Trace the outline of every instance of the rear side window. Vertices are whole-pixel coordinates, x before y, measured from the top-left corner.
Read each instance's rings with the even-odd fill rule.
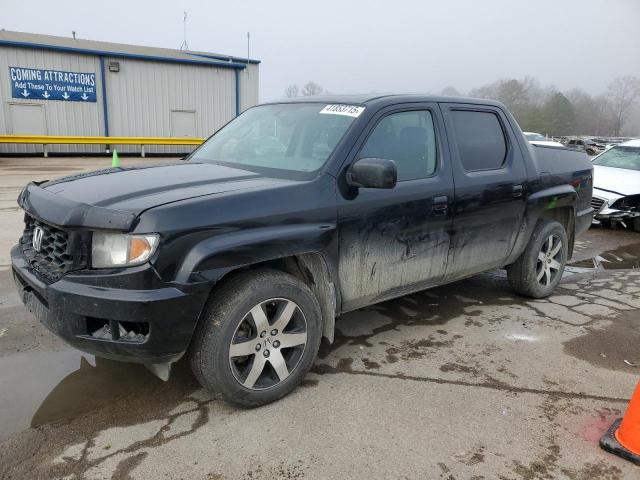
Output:
[[[424,178],[433,175],[436,169],[436,161],[437,157],[435,131],[432,117],[430,112],[426,110],[417,110],[390,114],[382,119],[371,133],[357,158],[381,158],[394,160],[397,167],[398,181],[410,180]]]
[[[457,110],[451,112],[455,131],[455,140],[462,165],[466,171],[475,171],[501,169],[504,164],[507,150],[503,129],[496,114],[488,112]]]

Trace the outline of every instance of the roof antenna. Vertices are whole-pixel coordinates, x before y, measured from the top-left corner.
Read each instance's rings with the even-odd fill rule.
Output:
[[[188,12],[184,11],[183,24],[183,41],[180,47],[180,50],[189,50],[189,48],[187,42],[187,13]]]
[[[76,37],[76,31],[74,31],[76,30],[72,31],[72,36],[75,41]]]

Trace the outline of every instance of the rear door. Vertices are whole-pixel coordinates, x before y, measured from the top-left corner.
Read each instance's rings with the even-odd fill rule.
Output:
[[[368,189],[348,190],[341,195],[338,204],[339,230],[339,265],[343,310],[349,310],[440,283],[444,276],[449,248],[449,232],[451,225],[449,206],[453,193],[452,174],[443,132],[444,127],[437,104],[407,104],[385,108],[373,118],[355,145],[346,165],[360,158],[384,158],[394,160],[398,171],[398,182],[394,189]]]
[[[503,111],[497,107],[460,104],[442,104],[451,156],[455,188],[453,207],[453,228],[445,278],[449,281],[501,266],[510,254],[522,223],[525,206],[526,170],[524,161],[513,130]]]

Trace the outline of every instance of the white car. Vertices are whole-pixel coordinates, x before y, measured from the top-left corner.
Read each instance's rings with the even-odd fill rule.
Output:
[[[532,132],[523,132],[527,140],[532,144],[537,145],[548,146],[561,147],[565,147],[562,143],[555,141],[549,140],[543,135],[538,133]]]
[[[640,140],[633,140],[616,145],[593,159],[594,173],[592,205],[596,222],[604,221],[614,223],[620,223],[635,230],[640,232]]]

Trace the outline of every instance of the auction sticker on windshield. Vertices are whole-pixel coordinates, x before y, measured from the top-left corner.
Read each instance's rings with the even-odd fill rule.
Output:
[[[344,115],[352,117],[358,117],[365,109],[365,107],[351,105],[339,104],[331,104],[325,106],[319,113],[323,114],[327,114]]]

